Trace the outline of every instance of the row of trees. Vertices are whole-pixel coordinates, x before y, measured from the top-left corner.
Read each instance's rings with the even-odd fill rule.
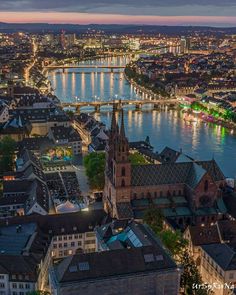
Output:
[[[199,285],[203,283],[199,272],[197,266],[195,262],[189,253],[187,248],[188,244],[187,240],[183,238],[182,233],[179,231],[172,232],[174,231],[164,229],[164,217],[161,210],[154,207],[147,209],[144,215],[144,222],[150,226],[153,231],[159,238],[162,242],[164,246],[169,252],[172,257],[176,262],[178,264],[182,266],[181,284],[181,288],[184,290],[184,294],[189,295],[205,295],[209,294],[206,290],[202,289],[193,289],[193,284],[199,284]]]
[[[4,137],[0,142],[0,175],[3,175],[3,173],[9,171],[13,170],[14,166],[14,159],[16,144],[14,140],[10,137],[6,136],[8,137]]]
[[[236,123],[236,113],[233,112],[229,110],[221,111],[214,108],[209,108],[201,103],[199,102],[193,102],[191,106],[192,109],[195,110],[201,111],[204,113],[206,113],[213,116],[213,117],[229,121]]]
[[[160,81],[151,81],[147,75],[140,74],[136,73],[136,72],[131,66],[127,66],[125,69],[125,73],[126,75],[129,79],[133,79],[137,84],[143,87],[152,91],[153,93],[158,94],[165,97],[169,97],[169,94],[165,91],[163,83]]]

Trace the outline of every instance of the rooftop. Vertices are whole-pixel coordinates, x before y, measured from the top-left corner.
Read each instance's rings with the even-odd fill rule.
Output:
[[[57,281],[62,282],[84,281],[92,279],[102,279],[118,275],[120,276],[153,271],[161,271],[164,269],[169,269],[176,268],[175,263],[167,256],[163,255],[163,250],[155,246],[146,246],[139,248],[123,249],[83,254],[68,257],[55,267],[55,274]]]
[[[28,223],[26,224],[22,224],[6,226],[0,228],[0,252],[1,254],[12,255],[21,255],[21,254],[23,250],[26,246],[30,238],[35,232],[37,227],[37,223]]]

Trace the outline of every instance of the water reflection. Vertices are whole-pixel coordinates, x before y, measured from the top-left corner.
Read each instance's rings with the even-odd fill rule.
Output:
[[[145,111],[141,112],[133,110],[124,111],[127,135],[131,141],[139,140],[143,140],[149,135],[151,143],[155,148],[156,151],[161,151],[166,145],[178,150],[182,149],[184,153],[188,154],[196,159],[210,160],[213,156],[216,159],[226,176],[235,177],[236,175],[236,167],[231,163],[236,161],[236,155],[233,151],[236,147],[236,137],[231,135],[227,129],[210,124],[199,123],[195,124],[188,124],[183,121],[179,112],[175,111],[168,112],[164,111]],[[95,114],[96,118],[109,125],[111,120],[110,116],[110,112],[103,112]]]
[[[125,106],[125,121],[127,134],[130,140],[143,140],[149,135],[151,143],[157,151],[162,150],[164,146],[169,146],[175,149],[182,149],[185,153],[190,155],[196,159],[210,159],[214,156],[221,167],[226,176],[236,177],[236,165],[231,164],[236,162],[236,138],[232,131],[216,125],[203,123],[202,122],[190,123],[184,121],[180,112],[172,110],[171,111],[166,108],[161,111],[152,111],[147,107],[142,111],[135,111],[133,107]],[[128,84],[125,80],[122,71],[116,71],[112,73],[107,69],[74,69],[63,72],[60,70],[51,72],[49,77],[53,88],[56,89],[55,94],[63,101],[74,101],[76,96],[83,100],[91,101],[95,99],[108,100],[116,98],[129,99],[135,99],[141,97],[135,93],[134,87]],[[110,63],[125,65],[125,58],[116,57],[103,60],[98,60],[90,64],[106,64]],[[109,125],[111,118],[111,112],[106,111],[108,107],[103,107],[101,113],[97,113],[96,117],[100,120]]]

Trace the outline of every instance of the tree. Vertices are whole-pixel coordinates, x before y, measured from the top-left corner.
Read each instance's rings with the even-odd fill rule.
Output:
[[[85,156],[84,160],[84,164],[86,171],[86,175],[88,176],[90,185],[92,189],[97,189],[101,190],[104,188],[105,180],[104,169],[105,171],[105,153],[97,153],[93,152]]]
[[[178,230],[174,232],[170,230],[165,230],[161,232],[160,233],[160,238],[162,241],[165,247],[169,250],[173,257],[177,257],[181,255],[183,251],[185,251],[186,248],[188,244],[188,242],[187,240],[183,238],[182,233]]]
[[[210,294],[212,293],[206,290],[207,289],[199,288],[194,288],[194,284],[196,286],[201,286],[203,283],[201,276],[199,272],[196,264],[194,260],[189,254],[187,250],[185,250],[180,257],[180,265],[181,263],[183,269],[181,277],[180,285],[184,290],[184,294],[189,295],[205,295]]]
[[[129,156],[129,159],[132,165],[143,165],[148,164],[148,161],[143,157],[145,156],[143,156],[137,152],[133,153],[132,152]]]
[[[143,221],[150,226],[151,229],[153,230],[155,234],[159,235],[159,234],[163,229],[163,224],[164,218],[161,210],[155,207],[151,207],[145,211]]]
[[[71,120],[73,118],[74,114],[75,113],[71,110],[67,110],[66,113],[69,117]]]
[[[14,140],[11,137],[7,136],[0,141],[0,174],[2,174],[5,172],[10,171],[13,169],[14,163],[14,155],[16,144]]]
[[[47,291],[46,291],[36,290],[38,291],[33,291],[26,294],[28,295],[50,295],[51,293]]]
[[[160,209],[156,208],[149,208],[144,215],[143,221],[150,226],[150,227],[159,238],[162,242],[166,249],[168,249],[171,255],[176,262],[178,264],[182,266],[181,284],[181,288],[184,289],[184,295],[208,295],[212,293],[203,288],[194,288],[194,286],[203,286],[203,282],[194,259],[190,255],[187,248],[188,242],[187,240],[183,238],[182,233],[178,230],[174,232],[163,228],[163,224],[164,218]]]

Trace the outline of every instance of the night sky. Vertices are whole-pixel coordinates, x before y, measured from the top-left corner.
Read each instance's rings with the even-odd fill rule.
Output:
[[[0,21],[5,22],[37,22],[60,23],[76,23],[80,24],[99,23],[155,24],[176,25],[205,25],[236,26],[236,0],[199,0],[197,1],[191,0],[101,0],[103,1],[96,0],[0,0]]]

